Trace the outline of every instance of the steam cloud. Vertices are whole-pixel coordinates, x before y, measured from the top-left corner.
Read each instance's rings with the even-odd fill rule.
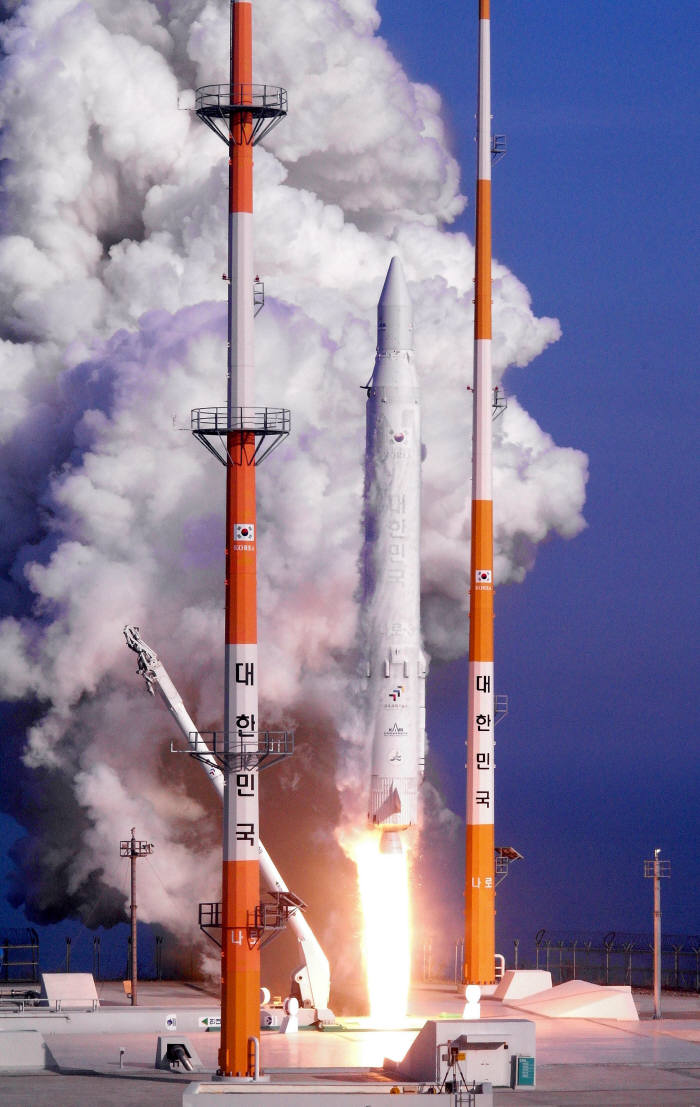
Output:
[[[92,921],[113,922],[121,905],[112,893],[95,919],[95,881],[116,885],[115,848],[131,827],[157,845],[153,860],[164,878],[140,889],[140,915],[190,935],[196,929],[192,901],[216,898],[219,870],[216,801],[187,759],[170,756],[171,724],[161,705],[145,697],[120,632],[125,622],[136,623],[161,655],[201,729],[221,727],[223,473],[188,434],[190,408],[225,402],[226,159],[224,145],[176,102],[179,90],[227,79],[228,5],[223,0],[23,1],[2,21],[1,105],[4,212],[0,245],[0,452],[2,599],[0,689],[15,731],[5,739],[3,805],[28,826],[29,836],[17,852],[14,896],[38,922],[73,914]],[[360,756],[336,759],[335,737],[354,738],[349,689],[354,678],[363,468],[364,394],[374,358],[376,304],[390,256],[400,254],[414,300],[417,362],[423,393],[423,617],[426,649],[435,660],[466,652],[466,551],[469,472],[473,245],[444,227],[463,209],[457,166],[447,147],[436,91],[410,81],[380,36],[374,0],[255,0],[256,77],[289,88],[290,116],[256,152],[256,266],[266,285],[267,304],[255,324],[259,404],[292,408],[293,434],[259,472],[260,624],[263,708],[267,721],[316,723],[271,790],[279,798],[300,797],[297,828],[325,843],[340,815],[332,779],[322,802],[309,796],[314,749],[322,746],[339,788],[364,774]],[[496,426],[496,583],[524,578],[535,546],[553,532],[569,538],[581,530],[587,458],[577,450],[556,445],[513,398]],[[495,379],[513,364],[524,366],[560,335],[557,320],[533,316],[527,290],[504,266],[494,264]]]

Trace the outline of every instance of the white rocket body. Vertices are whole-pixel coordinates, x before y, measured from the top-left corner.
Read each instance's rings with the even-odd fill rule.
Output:
[[[368,684],[368,713],[372,745],[369,823],[383,831],[382,850],[401,849],[401,839],[394,834],[418,824],[418,791],[423,776],[425,753],[425,694],[426,660],[421,648],[420,621],[420,484],[422,455],[419,393],[413,355],[412,307],[400,260],[395,257],[391,261],[378,306],[377,354],[373,374],[367,388],[364,577],[364,615]]]

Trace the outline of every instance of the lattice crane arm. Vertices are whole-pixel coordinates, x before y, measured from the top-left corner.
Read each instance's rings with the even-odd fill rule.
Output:
[[[127,645],[138,657],[138,673],[145,680],[149,694],[154,695],[156,687],[188,743],[191,752],[201,764],[220,796],[223,797],[224,777],[218,762],[197,729],[178,692],[157,654],[142,638],[138,627],[128,625],[123,629]],[[300,908],[291,911],[288,917],[289,924],[299,942],[303,963],[293,974],[293,979],[299,991],[303,1005],[321,1010],[328,1010],[330,991],[330,967],[327,957]],[[260,839],[259,841],[259,858],[261,879],[267,891],[273,893],[288,893],[289,889]]]

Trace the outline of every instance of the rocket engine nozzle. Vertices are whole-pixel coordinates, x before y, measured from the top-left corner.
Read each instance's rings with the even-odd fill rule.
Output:
[[[380,837],[379,848],[379,852],[384,855],[399,855],[403,853],[403,836],[401,832],[397,830],[383,830]]]

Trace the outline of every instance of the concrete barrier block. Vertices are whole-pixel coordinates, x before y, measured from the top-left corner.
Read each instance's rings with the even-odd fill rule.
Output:
[[[93,1010],[99,1007],[99,1001],[92,973],[43,973],[42,978],[42,996],[47,999],[49,1007],[54,1010]]]
[[[550,971],[540,970],[507,970],[493,993],[494,998],[499,999],[507,1005],[510,1000],[523,998],[552,988],[552,977]]]
[[[541,1015],[551,1018],[590,1018],[629,1021],[638,1021],[638,1015],[629,986],[601,986],[587,981],[571,980],[545,991],[517,1000],[509,1000],[509,1005],[523,1011]]]
[[[58,1066],[41,1033],[35,1030],[5,1030],[0,1033],[0,1071],[19,1071],[44,1069],[57,1070]]]
[[[187,1037],[175,1034],[176,1035],[158,1036],[155,1064],[155,1068],[178,1072],[187,1071],[203,1071],[204,1067],[196,1050]]]

